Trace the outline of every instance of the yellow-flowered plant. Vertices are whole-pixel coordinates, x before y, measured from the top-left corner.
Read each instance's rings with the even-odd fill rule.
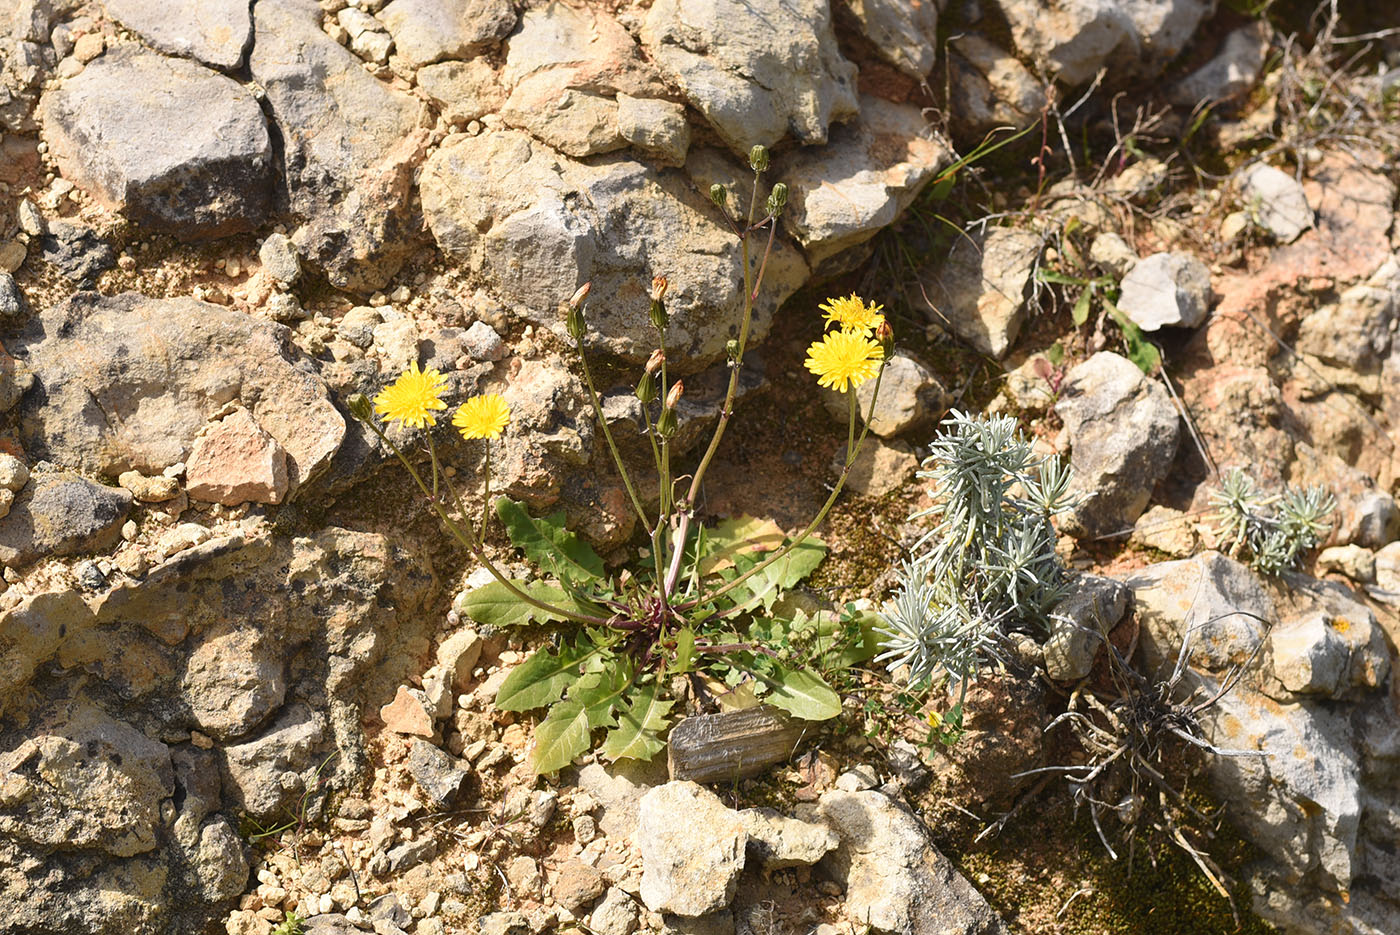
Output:
[[[848,395],[849,420],[844,468],[823,508],[795,537],[753,520],[732,520],[709,529],[695,523],[704,480],[732,417],[757,297],[787,193],[780,182],[761,203],[758,183],[769,162],[766,150],[757,146],[750,157],[755,193],[746,220],[729,217],[724,187],[711,188],[712,201],[738,236],[744,281],[742,318],[726,350],[730,377],[715,429],[697,462],[686,471],[673,465],[684,385],[669,372],[667,280],[659,276],[651,283],[649,317],[658,341],[635,387],[657,476],[655,502],[650,508],[621,454],[605,418],[585,349],[587,283],[563,307],[567,334],[573,342],[595,417],[646,539],[645,565],[610,577],[596,553],[564,528],[563,514],[537,519],[507,497],[495,502],[496,512],[513,542],[544,575],[530,582],[508,578],[486,553],[487,514],[476,524],[439,468],[431,433],[447,382],[435,371],[419,371],[415,364],[375,398],[373,410],[387,422],[424,430],[432,474],[425,479],[371,418],[367,400],[351,405],[404,462],[443,522],[496,579],[459,599],[456,610],[487,626],[572,622],[583,625],[575,636],[540,650],[511,672],[496,696],[496,707],[514,712],[549,707],[549,714],[537,728],[533,765],[538,772],[553,772],[590,747],[594,733],[605,729],[604,756],[648,759],[664,748],[663,736],[671,720],[671,677],[689,674],[719,687],[746,682],[751,694],[798,717],[817,720],[838,715],[842,702],[818,673],[864,660],[875,653],[873,613],[862,621],[852,607],[831,620],[778,609],[778,599],[820,563],[826,546],[813,536],[843,488],[868,430],[862,427],[854,389],[873,378],[877,394],[892,335],[880,306],[851,295],[821,304],[829,331],[810,347],[807,365],[821,385]],[[490,446],[508,427],[511,408],[498,393],[469,398],[452,414],[452,424],[464,438],[485,442],[483,486],[490,504]],[[765,242],[760,257],[750,256],[756,235]]]

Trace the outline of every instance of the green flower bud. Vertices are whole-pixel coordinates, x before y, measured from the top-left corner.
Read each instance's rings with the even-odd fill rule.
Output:
[[[585,331],[585,317],[582,305],[570,305],[566,314],[566,325],[569,336],[576,341],[581,339]]]
[[[715,183],[710,186],[709,193],[710,198],[713,203],[720,208],[724,208],[727,200],[727,192],[724,185],[719,183]]]
[[[355,393],[348,398],[347,403],[350,412],[356,419],[368,423],[373,421],[371,401],[363,393]]]
[[[749,162],[751,169],[757,173],[765,172],[768,169],[770,162],[769,154],[766,148],[760,144],[754,146],[751,150],[749,157]]]
[[[678,426],[677,417],[674,409],[667,408],[663,410],[658,418],[656,425],[656,430],[658,434],[663,440],[667,440],[674,436]]]
[[[738,341],[734,339],[730,339],[726,344],[725,348],[726,356],[730,361],[736,361],[739,356],[739,345]]]
[[[640,400],[643,405],[648,405],[656,398],[657,390],[655,379],[653,375],[649,372],[644,372],[636,387],[635,392],[636,397]]]
[[[783,183],[779,182],[774,185],[767,200],[767,210],[770,215],[777,217],[781,215],[786,204],[788,195],[788,191],[787,186]]]
[[[655,299],[651,302],[650,309],[650,320],[653,326],[660,332],[664,333],[667,327],[669,318],[661,299]]]

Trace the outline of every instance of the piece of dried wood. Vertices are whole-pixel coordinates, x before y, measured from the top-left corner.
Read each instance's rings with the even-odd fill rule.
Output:
[[[671,780],[690,780],[701,783],[734,781],[759,774],[771,766],[790,758],[807,729],[806,724],[771,706],[763,705],[739,711],[685,718],[672,727],[668,741],[668,765]]]

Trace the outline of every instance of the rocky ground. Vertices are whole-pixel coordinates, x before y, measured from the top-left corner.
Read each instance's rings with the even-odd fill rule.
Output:
[[[1396,222],[1400,43],[1375,6],[1032,0],[579,3],[457,0],[0,0],[0,933],[185,933],[304,933],[830,935],[846,932],[1394,932],[1400,929],[1400,692],[1391,670],[1399,631],[1400,227]],[[548,632],[473,629],[453,601],[485,579],[443,534],[388,453],[346,408],[416,361],[447,373],[451,404],[485,390],[505,394],[515,418],[492,458],[499,486],[535,511],[557,510],[614,564],[636,556],[635,524],[569,357],[559,303],[592,281],[589,344],[605,373],[604,407],[625,451],[642,452],[631,383],[650,350],[647,283],[668,276],[674,366],[687,376],[678,441],[693,446],[715,420],[742,293],[739,246],[707,196],[721,182],[737,212],[756,143],[791,193],[755,312],[756,352],[703,505],[708,517],[754,515],[799,528],[835,481],[846,430],[801,366],[825,297],[856,292],[885,305],[898,335],[865,456],[823,533],[832,551],[809,585],[822,600],[885,599],[929,497],[913,471],[948,408],[1015,414],[1041,450],[1071,457],[1079,503],[1062,525],[1061,553],[1078,575],[1056,631],[1012,640],[970,692],[965,736],[948,746],[931,734],[949,700],[911,698],[880,668],[847,675],[843,717],[803,731],[791,757],[752,779],[703,787],[652,765],[587,756],[553,777],[529,769],[534,718],[494,710],[495,689]],[[1232,757],[1176,742],[1156,752],[1164,786],[1105,781],[1076,807],[1057,767],[1087,755],[1057,716],[1096,703],[1139,699],[1172,670],[1176,701],[1195,694],[1202,736]],[[1328,538],[1296,574],[1265,576],[1228,554],[1208,500],[1232,466],[1270,490],[1321,483],[1338,501]],[[471,477],[480,452],[442,433],[446,460]],[[1106,644],[1152,679],[1135,688]]]

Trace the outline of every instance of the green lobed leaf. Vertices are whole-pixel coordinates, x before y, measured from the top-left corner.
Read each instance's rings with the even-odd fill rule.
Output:
[[[561,646],[556,655],[546,647],[539,650],[512,671],[498,689],[495,702],[498,709],[505,711],[526,711],[559,701],[568,687],[581,677],[584,665],[604,649],[586,640],[580,640],[575,644]]]
[[[561,613],[552,613],[522,600],[499,581],[494,580],[458,598],[455,604],[455,610],[476,622],[498,627],[522,626],[537,622],[562,622],[570,618]],[[514,580],[513,584],[535,599],[554,605],[561,611],[607,617],[607,612],[603,608],[578,598],[557,584],[539,580],[530,582]]]
[[[536,774],[552,773],[568,765],[578,756],[587,751],[590,745],[591,733],[588,713],[584,705],[576,701],[566,700],[554,705],[545,720],[535,728],[535,745],[530,762]]]
[[[842,710],[839,696],[820,677],[806,669],[779,669],[776,676],[758,675],[769,684],[770,690],[764,699],[767,703],[784,710],[797,717],[808,720],[825,720],[838,716]]]
[[[658,683],[650,682],[636,688],[629,698],[627,707],[619,714],[619,725],[608,733],[601,751],[605,757],[615,760],[623,758],[650,760],[666,746],[658,734],[669,726],[669,711],[675,701],[661,698]]]
[[[602,559],[585,543],[565,528],[565,514],[561,511],[539,519],[531,517],[522,504],[501,496],[496,502],[496,510],[513,544],[524,552],[530,561],[566,582],[582,583],[601,579],[605,573]]]
[[[634,667],[630,656],[605,654],[599,658],[602,663],[600,671],[588,673],[568,689],[567,699],[581,704],[585,711],[590,729],[614,726],[616,722],[616,709],[624,693],[631,687],[634,677]]]

